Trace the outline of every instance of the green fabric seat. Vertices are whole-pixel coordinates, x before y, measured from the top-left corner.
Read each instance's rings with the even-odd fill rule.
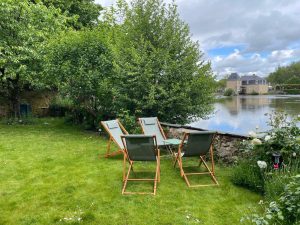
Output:
[[[124,135],[121,137],[125,140],[126,150],[127,150],[129,159],[133,161],[156,161],[156,149],[153,135]]]
[[[146,118],[139,118],[139,121],[141,125],[143,132],[146,135],[155,135],[157,140],[157,145],[160,146],[179,145],[181,141],[182,140],[176,139],[167,139],[165,134],[160,125],[159,121],[157,117],[148,117]]]
[[[209,152],[215,133],[216,132],[208,131],[200,131],[198,132],[190,132],[186,143],[184,144],[183,151],[184,154],[183,157],[203,156],[207,154]]]

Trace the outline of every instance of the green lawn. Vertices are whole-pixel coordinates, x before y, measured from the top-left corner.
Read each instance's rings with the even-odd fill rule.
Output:
[[[98,154],[104,154],[106,147],[106,140],[93,133],[85,132],[75,127],[64,125],[62,120],[52,119],[39,120],[33,125],[0,125],[0,224],[205,224],[209,225],[220,224],[238,224],[241,217],[249,212],[249,207],[256,207],[261,197],[244,189],[233,186],[229,180],[231,168],[218,167],[216,173],[220,186],[194,189],[188,189],[178,170],[172,167],[170,158],[164,156],[161,160],[161,179],[156,196],[135,195],[121,196],[122,178],[122,162],[121,157],[117,157],[108,159],[98,158]],[[140,185],[130,185],[129,190],[151,188],[150,184],[144,183]],[[197,182],[205,180],[201,178]]]

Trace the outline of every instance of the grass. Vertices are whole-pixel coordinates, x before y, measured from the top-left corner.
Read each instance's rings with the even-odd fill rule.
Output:
[[[156,196],[145,196],[137,195],[121,196],[122,178],[122,161],[120,156],[108,159],[98,158],[98,154],[105,154],[107,140],[93,133],[85,132],[76,127],[64,125],[62,120],[54,119],[38,120],[34,125],[0,125],[0,224],[118,224],[203,224],[207,225],[230,224],[238,224],[241,217],[249,212],[249,208],[256,207],[261,196],[244,189],[235,186],[230,182],[231,168],[217,167],[216,175],[220,183],[220,187],[210,187],[194,189],[188,189],[185,183],[179,174],[179,170],[172,167],[170,158],[163,157],[161,161],[161,179]],[[130,185],[128,189],[152,188],[146,183],[139,185]],[[204,178],[200,178],[194,182],[202,182]]]

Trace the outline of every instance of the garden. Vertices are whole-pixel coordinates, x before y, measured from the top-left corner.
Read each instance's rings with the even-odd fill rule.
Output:
[[[167,4],[160,0],[134,0],[130,2],[120,0],[114,5],[104,9],[92,0],[72,1],[44,0],[35,1],[1,0],[0,5],[0,194],[0,224],[208,224],[279,224],[300,224],[300,129],[297,125],[298,118],[290,119],[282,112],[275,112],[269,116],[270,130],[264,133],[253,131],[242,141],[236,143],[237,150],[230,160],[224,161],[220,155],[216,155],[215,175],[219,185],[212,187],[189,188],[182,178],[180,168],[174,167],[171,156],[162,149],[161,162],[161,175],[156,195],[122,195],[123,155],[104,158],[109,137],[99,122],[118,118],[130,134],[141,134],[142,130],[136,120],[141,117],[158,117],[160,121],[176,124],[187,124],[195,118],[204,118],[212,112],[217,85],[210,63],[206,61],[198,43],[194,41],[187,24],[181,20],[175,2]],[[44,92],[50,93],[41,106],[35,106],[33,99],[27,98],[28,93],[35,97]],[[151,190],[152,184],[127,184],[130,191]],[[196,176],[190,180],[194,183],[210,182],[210,177]],[[137,168],[151,167],[150,163],[140,163]],[[118,150],[117,146],[112,144],[112,150]]]

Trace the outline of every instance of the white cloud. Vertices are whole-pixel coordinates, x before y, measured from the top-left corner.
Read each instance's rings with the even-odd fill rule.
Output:
[[[236,1],[212,0],[177,0],[178,8],[181,18],[189,24],[193,35],[193,39],[199,41],[201,47],[206,54],[207,59],[212,61],[213,68],[216,73],[222,75],[232,72],[247,73],[255,73],[265,76],[274,70],[279,65],[285,65],[293,61],[300,60],[300,1],[296,0],[240,0]],[[232,52],[225,55],[211,54],[209,58],[212,49],[218,48],[228,47],[243,46],[243,49],[236,49]],[[96,0],[96,2],[104,6],[109,6],[117,1],[115,0]],[[165,0],[166,3],[172,0]]]
[[[271,53],[264,57],[257,53],[253,53],[253,54],[247,57],[243,55],[240,51],[236,50],[232,53],[226,56],[216,56],[212,58],[212,63],[214,71],[218,74],[220,78],[223,76],[228,74],[232,72],[238,72],[242,74],[251,74],[255,73],[261,76],[267,76],[271,71],[272,73],[277,66],[283,66],[287,65],[291,60],[289,59],[300,58],[300,50],[293,50],[287,49],[289,50],[276,50],[271,52]]]

